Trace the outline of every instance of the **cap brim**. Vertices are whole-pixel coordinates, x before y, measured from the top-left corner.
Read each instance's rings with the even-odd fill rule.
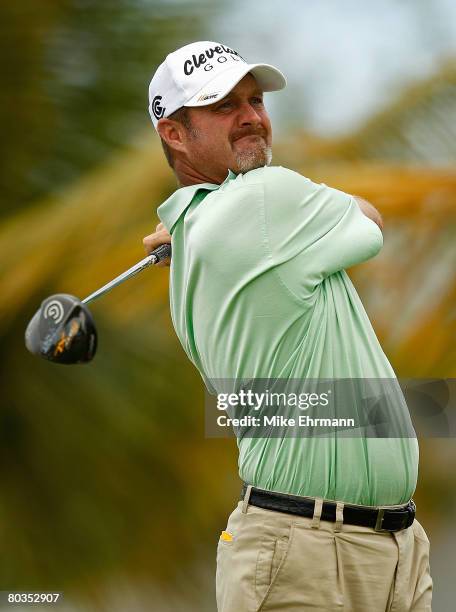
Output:
[[[245,64],[243,62],[241,66],[236,66],[225,71],[210,81],[183,105],[193,107],[210,105],[224,98],[237,84],[247,73],[252,73],[262,91],[275,91],[283,89],[286,85],[286,79],[282,72],[273,66],[268,64]]]

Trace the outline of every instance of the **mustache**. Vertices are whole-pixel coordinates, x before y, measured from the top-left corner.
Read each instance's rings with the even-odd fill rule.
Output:
[[[266,142],[266,140],[267,134],[265,130],[261,129],[261,130],[249,128],[248,130],[244,130],[241,132],[237,132],[233,135],[232,139],[232,143],[233,142],[243,137],[253,135],[262,137]]]

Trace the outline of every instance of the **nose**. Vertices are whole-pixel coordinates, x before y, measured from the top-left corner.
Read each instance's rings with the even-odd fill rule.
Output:
[[[255,124],[261,124],[261,116],[249,102],[245,102],[240,106],[239,121],[240,126],[245,126]]]

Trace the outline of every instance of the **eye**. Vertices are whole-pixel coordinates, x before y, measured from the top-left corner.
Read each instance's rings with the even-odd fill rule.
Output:
[[[226,101],[221,103],[217,108],[217,109],[221,109],[230,108],[232,105],[233,104],[232,101],[228,100]]]
[[[257,96],[253,98],[252,97],[252,102],[255,104],[259,105],[263,105],[263,99],[261,97]]]

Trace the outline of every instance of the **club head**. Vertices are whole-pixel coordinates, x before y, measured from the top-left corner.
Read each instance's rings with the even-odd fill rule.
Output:
[[[76,297],[66,294],[56,294],[45,299],[29,323],[25,333],[25,343],[28,350],[32,353],[50,361],[63,364],[85,363],[91,361],[96,352],[97,344],[97,333],[93,318],[87,307]]]

